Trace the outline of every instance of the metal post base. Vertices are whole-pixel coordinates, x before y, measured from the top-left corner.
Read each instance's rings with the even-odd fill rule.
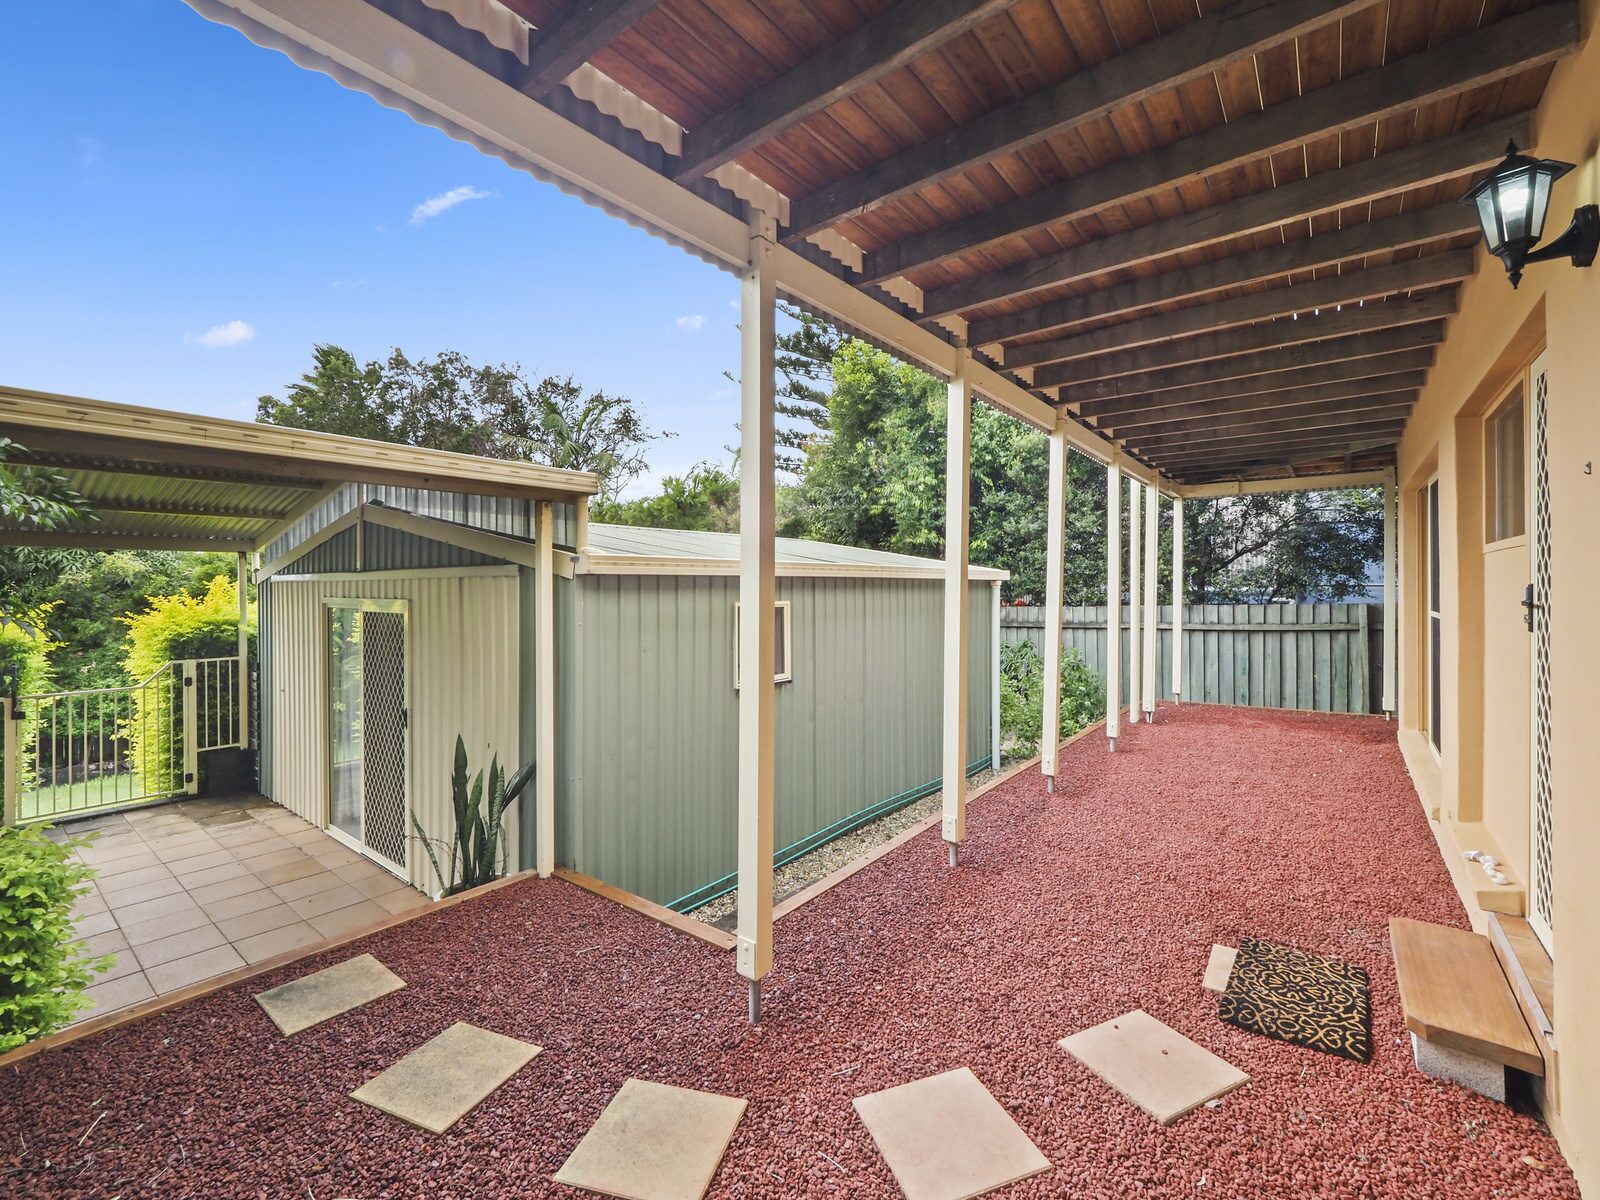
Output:
[[[953,868],[959,866],[959,844],[955,842],[947,842],[949,866]]]
[[[1117,749],[1117,740],[1114,736],[1108,739],[1109,745],[1109,752],[1115,753]]]
[[[1045,776],[1046,782],[1046,787],[1047,793],[1054,793],[1055,789],[1055,780],[1054,776]]]
[[[750,1025],[759,1025],[761,1018],[761,982],[757,980],[748,980],[748,1017]]]

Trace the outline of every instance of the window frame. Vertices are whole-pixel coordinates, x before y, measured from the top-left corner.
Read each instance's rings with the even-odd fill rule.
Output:
[[[783,668],[781,672],[775,668],[773,683],[778,684],[793,682],[793,655],[792,600],[774,600],[774,614],[782,613],[781,628],[775,641],[781,652]],[[739,644],[741,632],[741,602],[734,601],[733,641],[734,685],[736,691],[741,687]]]
[[[1529,508],[1528,437],[1529,406],[1527,401],[1526,372],[1519,372],[1517,376],[1501,393],[1483,416],[1483,543],[1485,551],[1511,547],[1525,543],[1527,536]],[[1518,448],[1520,453],[1520,484],[1516,497],[1519,528],[1516,532],[1501,534],[1499,528],[1500,507],[1503,496],[1500,490],[1501,445],[1498,438],[1502,419],[1513,404],[1521,408],[1521,428]]]
[[[1425,656],[1427,681],[1423,712],[1428,742],[1436,758],[1442,758],[1442,684],[1440,667],[1443,645],[1442,614],[1442,576],[1443,572],[1439,502],[1440,478],[1436,473],[1420,489],[1421,502],[1425,632],[1423,649]]]

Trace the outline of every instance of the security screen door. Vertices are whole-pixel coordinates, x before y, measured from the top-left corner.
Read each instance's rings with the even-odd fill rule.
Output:
[[[1548,380],[1545,355],[1541,355],[1530,368],[1529,467],[1532,572],[1533,576],[1529,628],[1533,636],[1531,660],[1532,675],[1531,742],[1529,923],[1549,952],[1553,953],[1553,802],[1551,780],[1551,651],[1550,618],[1551,592],[1551,510],[1547,444]]]
[[[406,610],[404,601],[362,601],[328,601],[330,640],[329,744],[330,762],[329,830],[397,873],[405,870],[407,838],[406,793],[407,715],[406,692]]]

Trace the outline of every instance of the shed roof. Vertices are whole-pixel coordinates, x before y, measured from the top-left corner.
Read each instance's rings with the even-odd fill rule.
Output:
[[[281,427],[0,387],[0,434],[27,448],[27,462],[60,470],[90,503],[92,516],[64,530],[29,531],[0,520],[0,544],[76,545],[102,548],[140,544],[173,549],[253,550],[346,483],[368,483],[494,496],[564,499],[595,493],[598,479],[593,474]]]
[[[729,533],[634,527],[594,523],[589,526],[588,542],[579,571],[595,574],[736,574],[739,560],[739,534]],[[942,578],[945,568],[941,560],[793,538],[776,538],[776,553],[779,575],[864,576]],[[971,579],[992,581],[1010,579],[1009,571],[975,565],[968,571]]]

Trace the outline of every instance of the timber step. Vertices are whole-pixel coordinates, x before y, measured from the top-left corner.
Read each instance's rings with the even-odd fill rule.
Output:
[[[1429,1043],[1496,1062],[1537,1076],[1544,1074],[1543,1059],[1491,942],[1479,933],[1397,917],[1390,920],[1390,935],[1406,1026],[1413,1034]]]

